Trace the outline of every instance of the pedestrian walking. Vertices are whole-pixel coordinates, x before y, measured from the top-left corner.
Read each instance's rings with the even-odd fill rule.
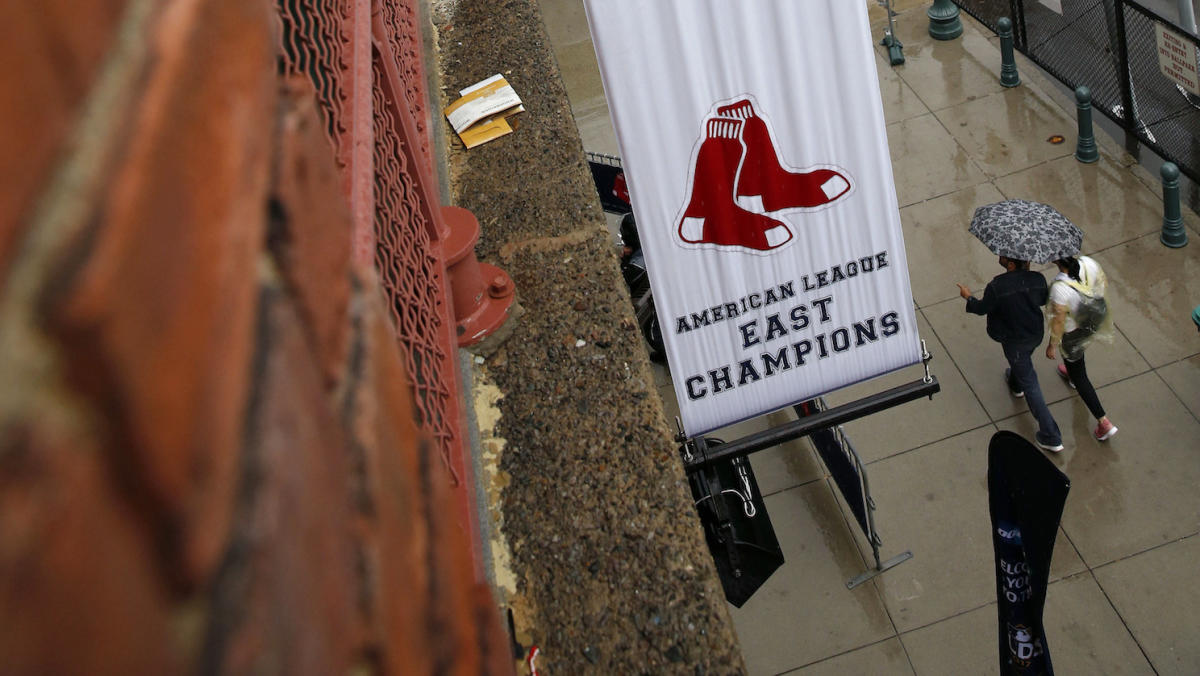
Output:
[[[1029,270],[1029,262],[999,255],[999,264],[1006,269],[987,284],[981,299],[976,299],[965,285],[958,284],[960,295],[966,300],[966,312],[987,316],[986,330],[989,337],[1000,343],[1009,366],[1004,375],[1010,392],[1013,396],[1024,398],[1039,427],[1034,439],[1039,447],[1056,453],[1063,449],[1061,433],[1045,402],[1032,362],[1032,351],[1042,344],[1045,323],[1042,309],[1048,299],[1048,287],[1042,274]]]
[[[1196,324],[1198,332],[1200,332],[1200,304],[1193,310],[1191,317],[1194,323]]]
[[[1087,374],[1084,357],[1086,348],[1094,338],[1101,337],[1111,339],[1112,330],[1110,313],[1104,297],[1106,286],[1106,276],[1097,262],[1088,256],[1072,256],[1054,261],[1059,272],[1050,285],[1048,310],[1050,317],[1050,339],[1046,351],[1047,358],[1054,359],[1060,346],[1064,363],[1057,365],[1057,372],[1077,391],[1091,413],[1098,421],[1093,436],[1100,441],[1106,441],[1117,433],[1118,429],[1109,419]]]

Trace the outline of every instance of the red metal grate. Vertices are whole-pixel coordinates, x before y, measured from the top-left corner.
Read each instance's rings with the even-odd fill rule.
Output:
[[[351,176],[347,183],[349,191],[358,179],[373,181],[374,197],[373,221],[375,264],[389,303],[414,393],[420,427],[433,437],[456,488],[470,482],[460,432],[461,398],[457,376],[454,322],[442,242],[446,231],[432,175],[419,15],[413,0],[276,0],[282,25],[281,68],[286,73],[303,73],[313,81],[336,158],[347,173],[366,173],[350,160],[355,147],[367,143],[373,147],[374,167],[370,176]],[[370,100],[351,100],[367,90],[353,85],[352,55],[364,53],[369,34],[372,83]],[[372,126],[354,125],[352,114],[369,106]],[[369,24],[370,31],[354,30]]]
[[[415,390],[421,425],[435,436],[456,484],[462,479],[451,459],[452,447],[457,436],[457,392],[451,344],[444,339],[450,336],[450,316],[444,266],[437,243],[434,217],[428,201],[422,199],[423,191],[412,163],[414,149],[398,131],[404,128],[399,108],[378,51],[375,60],[374,116],[375,132],[376,265],[383,285],[391,301],[393,316]]]
[[[407,103],[407,112],[411,115],[417,136],[413,141],[420,151],[425,170],[432,174],[433,166],[428,140],[428,112],[426,102],[425,72],[422,59],[423,47],[419,19],[419,13],[413,0],[382,0],[379,4],[379,10],[390,51],[394,58],[395,72],[403,87],[404,99]]]
[[[348,80],[350,65],[346,55],[351,38],[347,25],[350,17],[349,0],[278,0],[277,4],[282,23],[282,67],[287,74],[305,74],[312,80],[338,164],[343,168],[349,165],[348,115],[346,110],[349,100]]]

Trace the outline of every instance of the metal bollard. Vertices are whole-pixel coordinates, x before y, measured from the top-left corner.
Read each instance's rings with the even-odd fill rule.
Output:
[[[887,12],[888,20],[888,25],[885,31],[885,35],[880,44],[888,48],[890,66],[902,65],[905,61],[902,51],[903,44],[895,37],[895,28],[894,19],[895,13],[891,5],[891,0],[882,0]]]
[[[938,40],[949,40],[959,37],[964,30],[959,15],[961,10],[950,0],[934,0],[933,4],[926,13],[930,20],[928,31],[931,37]]]
[[[1085,86],[1078,86],[1075,91],[1077,106],[1078,139],[1075,157],[1081,163],[1094,163],[1100,158],[1093,133],[1091,96],[1090,89]]]
[[[997,28],[1000,39],[1002,62],[1001,66],[1000,83],[1006,87],[1015,87],[1019,85],[1020,81],[1015,61],[1013,42],[1013,28],[1011,20],[1006,17],[1001,17],[997,22]]]
[[[1164,245],[1173,248],[1179,248],[1185,246],[1188,242],[1187,234],[1183,224],[1180,205],[1179,182],[1180,171],[1174,163],[1166,162],[1162,166],[1160,171],[1163,183],[1163,191],[1164,213],[1162,231],[1159,239]]]

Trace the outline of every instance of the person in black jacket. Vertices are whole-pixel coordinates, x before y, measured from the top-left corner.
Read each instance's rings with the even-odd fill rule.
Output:
[[[1006,272],[994,278],[986,287],[982,299],[974,298],[967,287],[958,283],[959,293],[966,301],[966,312],[987,316],[987,334],[994,340],[1000,343],[1009,366],[1004,373],[1011,395],[1024,398],[1039,427],[1034,439],[1041,448],[1054,452],[1063,450],[1061,432],[1046,404],[1032,363],[1031,354],[1041,344],[1044,334],[1044,317],[1042,309],[1048,299],[1048,286],[1042,274],[1029,270],[1029,262],[999,256],[999,262]]]

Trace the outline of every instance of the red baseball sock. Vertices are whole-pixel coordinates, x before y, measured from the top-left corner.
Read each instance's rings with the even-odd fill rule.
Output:
[[[736,191],[739,205],[752,210],[765,213],[782,209],[820,206],[838,199],[850,189],[850,182],[838,172],[826,168],[807,172],[790,172],[781,165],[766,123],[755,114],[752,103],[748,100],[743,100],[717,108],[717,115],[743,120],[742,139],[747,149]],[[761,209],[756,208],[761,196]]]
[[[698,151],[692,182],[692,196],[678,227],[680,238],[686,242],[745,247],[764,251],[778,247],[793,238],[790,229],[780,221],[744,210],[735,203],[733,190],[744,151],[741,139],[742,121],[728,118],[711,118],[706,121],[706,137]]]

